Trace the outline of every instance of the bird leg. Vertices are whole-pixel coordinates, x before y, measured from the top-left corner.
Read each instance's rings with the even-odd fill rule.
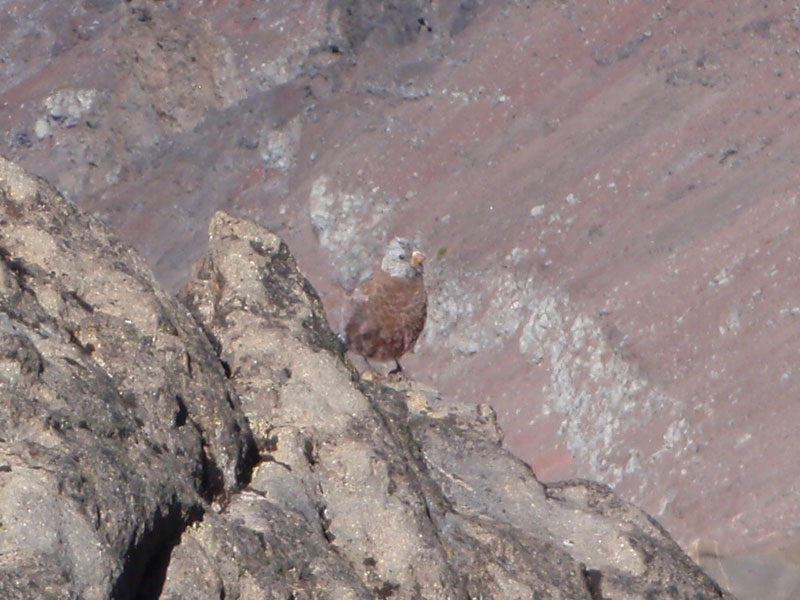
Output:
[[[404,370],[397,359],[395,359],[396,367],[390,371],[389,371],[388,375],[393,375],[401,373]]]

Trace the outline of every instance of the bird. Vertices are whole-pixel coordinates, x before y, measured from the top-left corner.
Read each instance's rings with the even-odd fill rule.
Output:
[[[424,327],[427,314],[427,296],[423,280],[423,263],[426,256],[408,239],[397,237],[389,243],[381,262],[381,267],[353,291],[350,315],[345,328],[345,343],[347,348],[364,357],[369,365],[369,359],[380,361],[395,361],[396,367],[389,374],[399,373],[402,369],[398,359],[413,348]]]

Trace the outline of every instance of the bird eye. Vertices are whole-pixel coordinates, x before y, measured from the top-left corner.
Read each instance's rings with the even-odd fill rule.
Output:
[[[398,254],[398,259],[403,260],[407,259],[405,254],[400,254],[399,256]]]

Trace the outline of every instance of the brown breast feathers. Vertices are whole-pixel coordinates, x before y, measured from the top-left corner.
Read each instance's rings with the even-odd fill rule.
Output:
[[[393,277],[380,269],[354,293],[355,305],[346,327],[349,349],[367,358],[371,358],[381,361],[396,360],[412,348],[424,327],[427,310],[427,299],[422,276],[411,278]]]

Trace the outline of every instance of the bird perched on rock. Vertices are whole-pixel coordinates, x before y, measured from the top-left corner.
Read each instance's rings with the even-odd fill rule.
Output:
[[[354,291],[351,314],[345,329],[348,348],[368,359],[383,361],[395,360],[396,368],[391,373],[402,371],[398,359],[413,347],[424,327],[427,311],[427,297],[423,281],[423,263],[425,256],[407,239],[395,238],[389,244],[381,263],[381,268]]]

